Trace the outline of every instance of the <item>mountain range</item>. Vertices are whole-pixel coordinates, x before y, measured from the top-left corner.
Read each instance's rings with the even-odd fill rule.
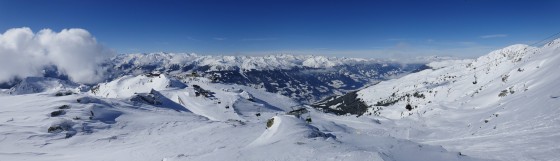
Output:
[[[560,40],[555,40],[543,46],[513,45],[474,59],[440,59],[425,63],[402,63],[385,60],[286,55],[256,56],[201,56],[193,54],[160,53],[119,55],[106,61],[101,68],[106,71],[106,81],[95,84],[82,84],[73,82],[57,71],[56,67],[50,67],[44,72],[46,77],[24,77],[14,83],[4,83],[9,88],[0,90],[0,160],[264,160],[361,160],[396,161],[423,160],[427,161],[474,160],[560,160],[558,141],[559,136],[560,74],[556,71],[560,64]]]

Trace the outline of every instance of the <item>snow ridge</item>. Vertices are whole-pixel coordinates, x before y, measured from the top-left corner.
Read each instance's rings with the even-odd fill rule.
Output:
[[[137,93],[148,93],[152,90],[163,90],[171,88],[183,88],[187,86],[178,80],[171,78],[163,74],[152,75],[145,75],[131,76],[129,75],[118,78],[113,81],[106,83],[102,83],[92,88],[91,92],[93,95],[110,98],[127,98],[132,96]]]

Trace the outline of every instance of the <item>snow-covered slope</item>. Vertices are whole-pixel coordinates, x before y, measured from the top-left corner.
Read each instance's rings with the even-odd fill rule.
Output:
[[[314,138],[321,137],[326,139],[330,138],[334,139],[336,137],[333,135],[331,135],[320,132],[317,128],[307,124],[307,123],[302,120],[297,118],[294,116],[275,116],[270,119],[272,125],[264,132],[263,132],[261,136],[251,143],[250,142],[249,146],[256,146],[274,143],[284,140],[286,138]]]
[[[444,161],[455,160],[459,161],[480,160],[448,151],[441,147],[421,144],[372,133],[358,133],[371,128],[384,128],[378,124],[370,124],[366,127],[350,126],[356,124],[369,124],[371,120],[353,117],[340,117],[311,110],[307,117],[301,118],[285,114],[290,110],[301,107],[293,100],[284,96],[240,85],[216,84],[205,78],[200,77],[189,79],[180,86],[168,85],[175,80],[165,75],[151,76],[140,75],[138,76],[127,76],[99,85],[87,92],[76,91],[68,95],[55,95],[56,91],[47,90],[42,92],[23,95],[0,95],[0,160],[92,160],[137,160],[141,161],[164,160],[333,160],[348,160],[405,161],[409,160]],[[271,117],[274,121],[267,127],[267,122]]]
[[[265,112],[278,112],[283,110],[254,97],[246,91],[238,87],[219,87],[219,85],[209,85],[210,80],[200,77],[194,78],[184,81],[190,85],[190,86],[176,79],[163,74],[145,74],[147,75],[129,76],[124,76],[113,81],[99,84],[91,89],[90,94],[101,97],[122,99],[131,101],[151,104],[157,106],[168,107],[180,111],[188,111],[215,121],[237,120],[244,121],[250,116]]]
[[[152,90],[160,90],[178,88],[184,88],[187,86],[178,80],[169,77],[163,74],[152,75],[150,74],[142,74],[144,75],[132,76],[124,76],[116,79],[110,82],[100,84],[92,88],[91,93],[97,96],[112,98],[123,98],[130,97],[137,93],[147,93]]]
[[[555,145],[560,141],[560,122],[557,118],[560,114],[559,106],[560,76],[558,69],[560,65],[560,40],[555,40],[542,47],[538,48],[525,45],[513,45],[493,52],[474,60],[455,60],[436,62],[429,64],[432,68],[397,79],[385,81],[357,92],[357,101],[367,104],[368,108],[365,114],[376,115],[395,120],[395,125],[389,125],[396,129],[407,128],[406,132],[398,134],[399,136],[421,142],[439,145],[455,150],[459,150],[464,154],[477,157],[504,160],[560,160],[560,155],[554,151],[560,151],[560,146]],[[343,108],[335,104],[331,108],[338,109]]]
[[[384,108],[381,112],[383,116],[391,118],[399,118],[407,116],[432,102],[455,102],[461,99],[465,99],[462,104],[470,103],[473,98],[485,99],[484,104],[475,106],[486,106],[494,104],[503,97],[498,96],[503,90],[515,92],[521,93],[531,86],[530,82],[534,82],[542,76],[536,76],[533,74],[547,70],[538,68],[534,64],[550,59],[552,52],[548,51],[546,47],[540,50],[536,48],[524,45],[514,45],[490,53],[475,60],[463,60],[436,62],[429,64],[433,69],[426,70],[406,76],[400,79],[391,80],[380,83],[370,88],[362,90],[358,93],[358,97],[370,106],[379,106],[383,104],[390,104],[392,103],[403,108]],[[406,104],[410,104],[414,110],[409,111],[405,108]],[[553,82],[546,82],[552,85]],[[542,82],[547,80],[538,80]]]
[[[258,84],[269,81],[300,80],[289,78],[303,73],[331,83],[332,87],[349,85],[338,77],[323,73],[336,72],[352,80],[365,79],[366,74],[356,75],[337,64],[344,60],[321,57],[310,57],[305,59],[287,55],[246,59],[226,56],[203,59],[195,55],[154,54],[153,58],[135,59],[143,56],[133,56],[118,68],[111,69],[123,71],[116,78],[92,87],[71,83],[53,78],[26,78],[11,90],[2,90],[0,97],[0,160],[167,160],[334,160],[417,161],[514,160],[559,160],[560,123],[558,119],[560,100],[560,75],[556,71],[560,64],[560,41],[554,41],[541,48],[519,45],[510,46],[474,60],[446,60],[429,64],[431,68],[404,76],[398,79],[388,80],[341,97],[333,97],[315,107],[340,114],[350,111],[363,116],[330,114],[300,104],[288,94],[255,88],[250,84],[227,84],[192,73],[195,65],[176,66],[187,61],[213,65],[199,70],[222,74],[222,78],[237,78],[220,69],[238,68],[237,72],[243,77],[253,78],[244,69],[269,73]],[[406,71],[402,68],[378,68],[367,65],[344,62],[354,70],[379,76],[378,70],[360,71],[360,69],[399,69],[385,71],[384,79]],[[313,89],[329,89],[313,82],[302,83]],[[297,87],[300,92],[309,89],[288,84],[285,89]],[[277,77],[273,75],[289,71],[299,71]],[[271,62],[273,71],[261,62]],[[392,64],[376,64],[384,67]]]

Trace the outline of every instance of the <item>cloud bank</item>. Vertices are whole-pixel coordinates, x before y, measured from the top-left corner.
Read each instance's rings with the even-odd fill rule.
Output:
[[[29,28],[13,28],[0,35],[0,82],[7,82],[17,78],[23,78],[31,76],[43,76],[45,67],[55,66],[60,74],[67,75],[70,80],[80,83],[97,83],[105,79],[104,70],[100,69],[100,64],[107,58],[115,54],[111,51],[98,44],[95,38],[87,31],[83,29],[65,29],[59,32],[52,31],[51,29],[43,29],[36,33]]]

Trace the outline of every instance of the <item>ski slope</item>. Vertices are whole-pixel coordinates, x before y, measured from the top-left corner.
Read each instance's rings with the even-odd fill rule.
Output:
[[[560,89],[560,75],[557,70],[560,65],[560,40],[555,40],[539,48],[523,45],[513,45],[490,53],[474,60],[461,60],[434,62],[429,65],[433,68],[396,79],[385,81],[358,92],[359,98],[371,107],[370,112],[395,121],[389,128],[394,128],[399,137],[410,139],[417,142],[443,146],[452,150],[460,151],[464,154],[475,157],[502,160],[560,160],[560,146],[557,145],[560,140],[559,121],[557,117],[560,113],[560,100],[558,96]],[[380,105],[388,102],[395,103],[387,106]],[[406,109],[409,104],[411,109]]]

